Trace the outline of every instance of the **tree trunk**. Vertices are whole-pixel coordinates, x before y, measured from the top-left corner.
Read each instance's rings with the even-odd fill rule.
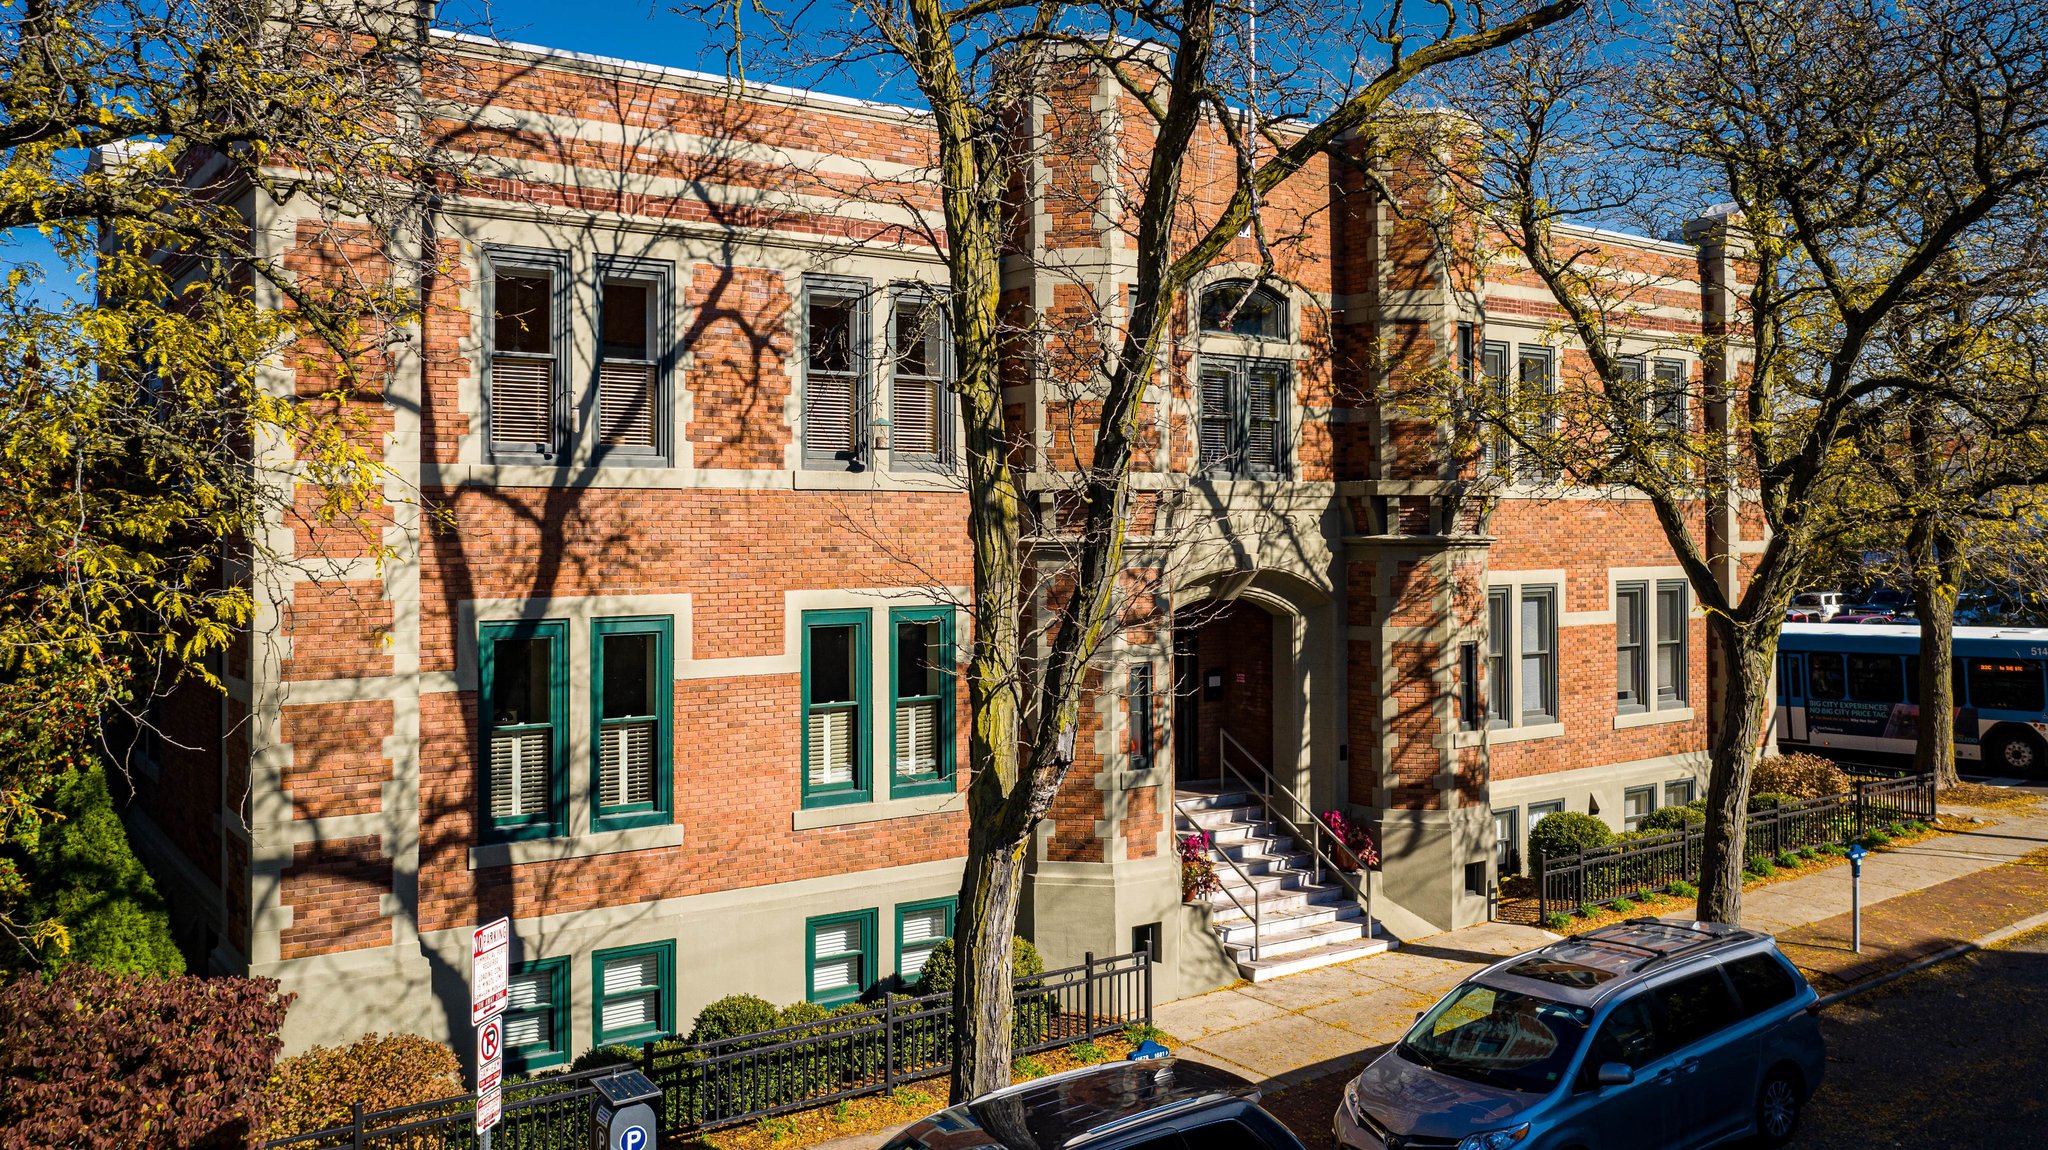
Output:
[[[1699,920],[1735,924],[1740,922],[1749,787],[1753,764],[1763,735],[1780,616],[1743,626],[1718,613],[1707,616],[1712,666],[1709,708],[1710,771],[1697,910]]]
[[[1010,1084],[1014,1006],[1013,948],[1023,878],[1026,838],[1007,844],[983,841],[989,825],[977,822],[970,827],[970,842],[956,940],[957,974],[952,1019],[957,1044],[950,1098],[955,1104]]]
[[[1946,533],[1930,516],[1915,521],[1909,536],[1914,601],[1919,620],[1919,648],[1917,694],[1921,706],[1914,762],[1916,771],[1933,774],[1938,788],[1952,787],[1960,781],[1956,763],[1952,664],[1954,612],[1959,595],[1960,563],[1950,554],[1958,550],[1945,540]]]

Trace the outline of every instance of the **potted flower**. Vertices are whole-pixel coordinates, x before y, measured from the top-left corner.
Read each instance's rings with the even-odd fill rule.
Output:
[[[1351,821],[1339,810],[1331,809],[1321,814],[1321,820],[1339,844],[1335,861],[1342,869],[1352,872],[1376,867],[1380,861],[1378,851],[1370,833],[1364,824]]]
[[[1198,831],[1183,838],[1180,842],[1181,871],[1184,902],[1197,902],[1222,889],[1209,852],[1210,843],[1207,834]]]

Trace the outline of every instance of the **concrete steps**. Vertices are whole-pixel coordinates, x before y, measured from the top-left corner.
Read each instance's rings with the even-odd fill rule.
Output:
[[[1199,829],[1210,836],[1210,851],[1222,890],[1209,896],[1212,929],[1243,978],[1256,982],[1384,952],[1396,944],[1378,932],[1368,933],[1368,920],[1348,891],[1334,880],[1316,882],[1314,857],[1305,849],[1300,849],[1284,826],[1271,821],[1255,797],[1237,791],[1178,793],[1177,835],[1183,837]],[[1260,918],[1255,925],[1250,914],[1255,908]]]

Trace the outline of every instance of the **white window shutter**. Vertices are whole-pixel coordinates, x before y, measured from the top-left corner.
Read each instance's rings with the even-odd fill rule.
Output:
[[[653,803],[655,798],[656,768],[655,741],[658,724],[653,722],[610,724],[600,734],[600,805],[607,807]]]
[[[810,772],[812,786],[848,785],[854,782],[854,709],[814,710],[810,716]]]
[[[895,746],[896,771],[902,775],[921,775],[936,774],[939,766],[939,704],[937,699],[899,703],[896,715]]]
[[[545,448],[553,445],[555,420],[554,411],[553,362],[549,359],[499,355],[492,359],[490,406],[491,440],[498,443],[529,444]]]
[[[490,802],[493,817],[502,819],[535,816],[546,812],[553,734],[547,730],[494,734],[491,741]]]
[[[635,448],[652,452],[658,445],[656,415],[657,402],[655,368],[647,364],[607,361],[599,367],[599,441],[602,446]]]

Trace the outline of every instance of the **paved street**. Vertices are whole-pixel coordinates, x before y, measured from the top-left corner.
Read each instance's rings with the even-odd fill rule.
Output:
[[[1823,1028],[1829,1043],[1828,1080],[1810,1105],[1804,1129],[1793,1145],[1804,1150],[1847,1150],[1889,1146],[1963,1148],[2041,1145],[2048,1100],[2040,1088],[2039,1070],[2048,1060],[2048,930],[2038,930],[1999,947],[1948,963],[1834,1007],[1824,1017]]]

